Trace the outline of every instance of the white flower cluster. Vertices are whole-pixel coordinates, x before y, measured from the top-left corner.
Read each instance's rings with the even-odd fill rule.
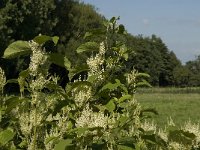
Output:
[[[67,129],[68,125],[67,123],[68,119],[68,111],[70,110],[66,109],[63,109],[61,113],[57,113],[56,116],[52,116],[52,114],[51,114],[47,117],[46,121],[53,122],[51,121],[56,121],[57,126],[59,130],[59,135],[61,135],[65,133]]]
[[[185,131],[187,131],[196,135],[198,140],[199,140],[200,143],[200,129],[199,124],[192,124],[191,121],[187,121],[189,122],[186,122],[184,126],[181,128]]]
[[[151,123],[146,121],[145,119],[145,122],[141,124],[141,128],[145,130],[143,131],[153,131],[155,134],[156,130],[156,126],[152,121]]]
[[[92,95],[92,92],[91,87],[85,86],[83,89],[79,90],[78,88],[74,88],[72,91],[72,95],[74,98],[75,102],[78,107],[80,107],[90,99]]]
[[[132,70],[131,73],[127,74],[127,75],[126,79],[128,84],[135,84],[133,86],[135,87],[136,86],[135,82],[136,84],[136,77],[137,73],[136,70]]]
[[[59,137],[61,140],[63,136],[66,132],[69,125],[68,120],[69,107],[64,107],[61,112],[62,113],[57,113],[56,116],[52,116],[52,114],[49,115],[46,120],[47,121],[51,122],[54,121],[56,122],[56,126],[54,126],[49,130],[51,131],[46,131],[45,137],[45,141],[46,141],[50,140],[48,139],[54,137]],[[52,150],[54,146],[53,140],[45,144],[46,150]]]
[[[90,70],[88,74],[88,76],[97,75],[99,80],[103,79],[102,73],[104,72],[103,64],[104,62],[105,46],[103,42],[101,43],[100,44],[99,52],[98,55],[97,53],[95,57],[93,56],[87,59],[87,65],[88,65]]]
[[[19,118],[18,116],[19,119],[20,127],[23,134],[24,135],[27,137],[31,136],[31,135],[33,128],[33,127],[41,125],[42,119],[42,115],[38,115],[36,114],[36,110],[34,109],[29,112],[25,112],[18,114]]]
[[[167,132],[161,129],[159,129],[158,134],[166,143],[168,140],[168,136]]]
[[[103,127],[105,129],[107,128],[109,117],[104,115],[102,112],[98,112],[98,113],[91,111],[93,110],[89,108],[89,105],[86,105],[86,109],[85,107],[84,110],[83,110],[81,115],[78,119],[77,117],[76,124],[76,126],[79,127],[87,127],[91,128],[96,127]]]
[[[37,79],[33,79],[30,83],[30,87],[32,91],[38,90],[42,90],[47,83],[49,83],[49,80],[51,79],[47,79],[41,74],[40,74],[35,78]]]
[[[187,132],[192,133],[196,136],[196,142],[195,140],[193,144],[195,148],[196,147],[200,146],[198,145],[200,142],[200,129],[199,124],[192,124],[191,121],[187,121],[189,122],[186,122],[184,126],[183,125],[182,129]]]
[[[187,148],[183,145],[179,143],[175,142],[170,142],[169,145],[170,150],[172,149],[173,150],[188,150],[188,148]]]
[[[170,116],[167,123],[169,127],[170,126],[175,126],[175,124],[172,118]]]
[[[57,127],[53,127],[53,129],[52,127],[48,133],[46,130],[45,139],[45,146],[46,150],[53,150],[54,149],[54,145],[53,140],[51,141],[49,141],[50,138],[55,137],[59,137],[60,133]]]
[[[2,68],[0,66],[0,92],[2,90],[3,92],[3,87],[5,86],[6,82],[6,77],[4,72]]]
[[[39,66],[44,65],[48,57],[47,56],[45,51],[43,50],[42,50],[41,46],[37,43],[33,41],[31,41],[29,42],[29,46],[30,46],[32,51],[31,60],[29,67],[31,74],[32,75],[34,76],[37,75]]]

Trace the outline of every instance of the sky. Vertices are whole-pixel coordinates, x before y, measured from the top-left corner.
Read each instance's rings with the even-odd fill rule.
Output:
[[[112,18],[113,16],[117,17],[120,16],[120,20],[119,23],[125,25],[127,31],[133,35],[137,35],[141,34],[145,36],[150,36],[153,34],[161,38],[168,48],[170,50],[174,51],[177,57],[183,64],[190,60],[194,60],[200,53],[200,0],[82,0],[84,3],[88,3],[94,5],[98,12],[103,15],[108,19]]]

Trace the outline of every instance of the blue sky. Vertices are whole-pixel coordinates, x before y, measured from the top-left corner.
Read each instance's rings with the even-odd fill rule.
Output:
[[[154,34],[160,37],[164,42],[170,50],[174,51],[178,58],[184,63],[187,61],[195,59],[195,56],[200,55],[200,0],[82,0],[84,3],[88,3],[94,5],[102,15],[109,19],[114,16],[120,16],[120,23],[124,24],[128,32],[134,35],[141,34],[145,36],[150,36]]]

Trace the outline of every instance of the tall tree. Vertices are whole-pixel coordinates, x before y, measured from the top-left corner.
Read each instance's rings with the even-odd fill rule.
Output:
[[[90,5],[86,5],[83,3],[81,3],[77,0],[20,0],[4,0],[0,2],[0,57],[2,56],[5,49],[11,42],[18,40],[30,40],[39,34],[44,34],[52,36],[56,35],[60,37],[58,48],[54,50],[67,55],[72,58],[76,56],[75,49],[83,42],[82,38],[86,30],[100,26],[102,22],[103,17],[96,12],[94,7]],[[11,62],[12,61],[3,60],[1,57],[0,64],[3,68],[7,68],[7,72],[9,78],[14,77],[18,73],[20,68],[24,64],[20,64],[20,57]],[[8,70],[12,70],[12,73],[8,71]]]
[[[200,54],[195,60],[186,62],[186,63],[185,67],[190,71],[189,82],[189,84],[188,82],[189,86],[200,86]]]

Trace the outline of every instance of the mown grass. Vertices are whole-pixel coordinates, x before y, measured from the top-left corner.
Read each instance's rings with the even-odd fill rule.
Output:
[[[136,94],[136,98],[140,103],[142,106],[142,108],[153,108],[157,110],[159,114],[160,115],[153,115],[154,121],[157,125],[161,127],[165,127],[170,117],[173,119],[174,123],[178,125],[179,126],[184,125],[185,122],[190,120],[193,122],[198,123],[200,120],[200,88],[195,88],[191,89],[190,88],[191,92],[188,92],[188,90],[184,89],[181,92],[181,89],[177,89],[173,88],[174,89],[168,88],[153,88],[149,89],[139,89],[138,94]]]

